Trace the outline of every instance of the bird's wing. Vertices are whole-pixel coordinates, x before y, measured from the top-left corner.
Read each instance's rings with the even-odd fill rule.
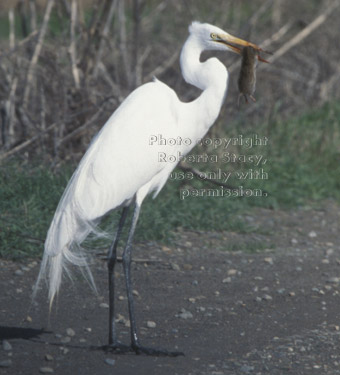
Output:
[[[97,218],[132,198],[140,188],[166,167],[167,163],[159,161],[159,152],[168,152],[174,150],[168,145],[149,144],[151,137],[161,135],[165,140],[178,135],[178,108],[181,104],[173,90],[160,82],[156,81],[142,86],[129,95],[122,104],[110,118],[93,141],[75,173],[71,189],[74,200],[88,218]]]

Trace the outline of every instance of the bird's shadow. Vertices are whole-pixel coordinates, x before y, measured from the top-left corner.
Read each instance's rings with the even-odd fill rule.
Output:
[[[46,344],[47,342],[41,339],[40,335],[45,334],[52,334],[53,332],[44,330],[44,328],[40,329],[18,327],[4,326],[0,326],[0,341],[4,340],[19,339],[29,340],[35,343],[42,343]],[[136,354],[134,350],[130,346],[121,344],[119,349],[114,350],[106,345],[102,346],[84,345],[70,344],[66,344],[54,342],[48,342],[49,345],[57,346],[61,347],[78,349],[97,350],[108,352],[111,352],[118,355],[130,354]],[[167,356],[174,357],[185,354],[178,352],[170,352],[152,349],[145,353],[142,352],[138,354],[145,354],[153,356]]]
[[[38,338],[41,334],[47,333],[51,333],[52,332],[46,331],[42,328],[43,329],[25,328],[21,327],[1,326],[0,324],[0,340],[21,339],[29,340],[34,338]]]

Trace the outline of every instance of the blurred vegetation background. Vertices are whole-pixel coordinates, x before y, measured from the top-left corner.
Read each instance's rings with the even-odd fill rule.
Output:
[[[256,104],[237,106],[237,81],[241,58],[228,53],[216,55],[229,68],[230,76],[227,100],[219,118],[207,137],[268,136],[269,145],[260,150],[235,146],[227,151],[239,154],[261,154],[268,159],[265,169],[269,176],[266,180],[244,180],[242,186],[266,190],[269,196],[261,198],[191,198],[180,200],[178,191],[183,187],[215,188],[209,181],[170,181],[154,203],[150,198],[143,207],[138,239],[170,241],[176,228],[203,230],[252,230],[239,220],[237,214],[250,210],[251,206],[278,207],[310,207],[330,198],[339,202],[340,180],[340,50],[338,46],[338,21],[340,14],[340,2],[336,0],[216,0],[212,2],[200,0],[9,0],[0,3],[0,256],[15,258],[38,255],[42,250],[44,238],[54,211],[69,178],[92,138],[131,90],[155,76],[173,88],[184,102],[192,100],[201,92],[183,81],[178,62],[180,50],[187,36],[188,25],[194,20],[211,23],[239,37],[250,40],[273,52],[272,63],[259,66],[257,76]],[[215,166],[232,172],[251,168],[243,162]],[[212,164],[195,165],[200,170],[212,170]],[[111,217],[104,221],[104,227],[113,228]],[[234,178],[227,183],[236,186],[241,184]],[[196,152],[217,152],[207,147]],[[212,53],[204,53],[202,59],[208,58]]]

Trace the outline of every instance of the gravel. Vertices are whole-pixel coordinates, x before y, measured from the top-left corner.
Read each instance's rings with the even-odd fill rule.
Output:
[[[12,350],[12,346],[7,340],[3,340],[2,342],[2,346],[4,351],[10,351]]]

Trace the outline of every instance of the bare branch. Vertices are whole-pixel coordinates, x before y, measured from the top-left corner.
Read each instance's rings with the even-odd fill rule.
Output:
[[[118,0],[114,0],[111,4],[105,24],[105,25],[101,34],[101,38],[99,44],[99,48],[96,57],[96,61],[94,71],[94,76],[97,77],[99,66],[102,62],[101,61],[103,53],[104,45],[104,40],[107,39],[108,34],[110,30],[110,27],[112,23],[112,19],[118,3]]]
[[[44,134],[48,132],[57,126],[57,123],[53,123],[55,124],[50,125],[43,133],[35,135],[35,136],[28,140],[22,143],[5,153],[0,155],[0,162],[1,162],[10,156],[15,154],[24,149],[40,138],[41,134]]]
[[[125,78],[129,88],[130,88],[131,84],[131,62],[128,51],[127,46],[126,23],[125,11],[124,0],[119,0],[118,15],[120,34],[120,42],[119,46],[120,50],[121,57],[122,55],[124,70]]]
[[[314,31],[323,24],[332,13],[340,4],[339,0],[335,0],[332,4],[330,4],[324,12],[314,19],[314,21],[312,22],[300,32],[297,34],[280,48],[280,49],[276,51],[274,55],[267,60],[270,62],[274,62],[286,53],[292,48],[303,41],[307,37]]]
[[[28,35],[28,36],[17,43],[15,48],[6,53],[2,54],[0,54],[0,62],[3,57],[8,57],[18,50],[18,48],[22,46],[26,43],[30,41],[31,39],[37,35],[38,31],[37,30]]]
[[[37,28],[37,19],[36,8],[36,4],[35,0],[29,0],[30,12],[30,26],[31,32],[36,30]]]
[[[10,48],[12,51],[15,47],[15,26],[14,9],[10,7],[8,16],[9,18],[9,26],[10,30],[9,37]]]
[[[63,139],[60,140],[59,145],[62,143],[68,142],[69,141],[76,136],[78,136],[86,130],[89,126],[93,124],[93,122],[97,120],[102,113],[103,111],[103,105],[87,122],[76,129],[70,133],[66,135]]]
[[[19,78],[15,77],[12,82],[11,87],[9,98],[9,123],[8,130],[9,140],[9,144],[10,146],[15,136],[14,128],[15,122],[15,96],[17,87],[18,79]]]
[[[154,77],[160,76],[162,74],[168,69],[176,63],[174,62],[177,62],[180,52],[180,49],[179,49],[167,60],[166,60],[164,64],[161,65],[156,68],[151,72],[144,78],[145,81],[149,81]]]
[[[289,21],[283,26],[275,33],[269,38],[260,44],[261,48],[265,49],[266,48],[267,48],[275,42],[282,38],[286,33],[290,30],[294,23],[291,21]]]
[[[41,51],[43,42],[46,32],[52,9],[54,5],[55,0],[48,0],[44,16],[42,25],[40,29],[38,40],[31,60],[29,66],[27,76],[26,85],[23,98],[23,105],[25,109],[28,105],[28,102],[33,81],[35,67],[36,67]]]
[[[77,20],[77,0],[72,0],[71,9],[71,25],[70,29],[71,43],[69,49],[69,53],[71,58],[72,72],[75,83],[76,89],[80,89],[80,82],[79,71],[77,67],[76,50],[75,31]]]
[[[272,44],[279,40],[290,30],[293,25],[293,21],[289,21],[275,33],[269,38],[260,44],[260,47],[264,49],[268,49]],[[237,60],[232,64],[230,65],[228,69],[229,73],[231,73],[237,69],[241,64],[241,60]]]

